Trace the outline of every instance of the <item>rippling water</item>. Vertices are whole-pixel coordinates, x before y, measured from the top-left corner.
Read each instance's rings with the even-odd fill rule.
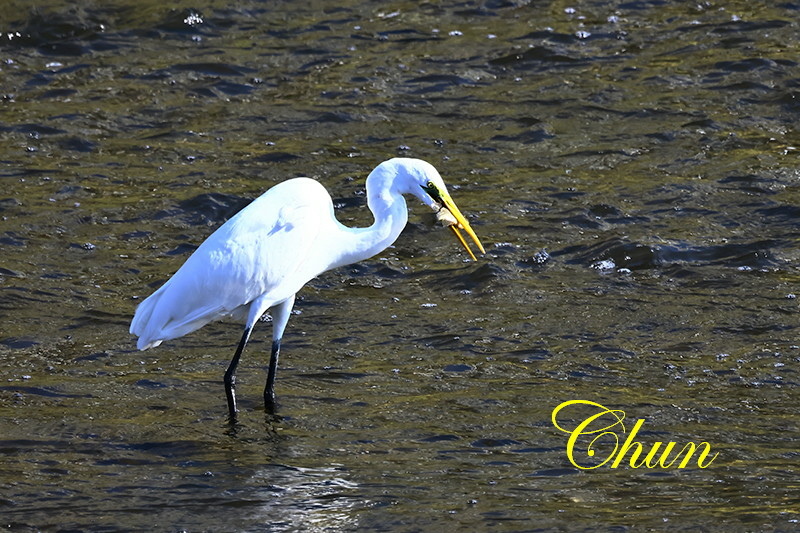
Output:
[[[28,2],[11,0],[0,17],[0,184],[0,372],[0,523],[10,531],[295,531],[794,530],[798,521],[798,265],[800,237],[798,3],[708,2],[363,2],[173,2]],[[137,302],[161,284],[214,228],[267,188],[289,176],[312,175],[331,191],[344,224],[367,225],[362,179],[377,163],[396,154],[423,158],[435,164],[487,247],[487,256],[472,264],[423,206],[412,205],[411,223],[394,247],[372,260],[324,274],[301,291],[287,334],[276,388],[283,404],[277,418],[263,414],[261,401],[270,325],[258,327],[238,374],[242,414],[237,425],[228,425],[221,377],[238,339],[239,326],[221,323],[143,353],[126,331]],[[566,456],[567,436],[551,424],[552,409],[568,400],[589,400],[626,412],[626,428],[644,418],[639,442],[708,442],[719,455],[708,468],[576,468]]]

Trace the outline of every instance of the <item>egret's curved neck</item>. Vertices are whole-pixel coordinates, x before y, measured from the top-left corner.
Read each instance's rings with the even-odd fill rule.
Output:
[[[368,177],[366,183],[368,206],[374,217],[374,221],[372,225],[366,228],[343,228],[344,234],[341,240],[343,255],[337,266],[351,264],[374,256],[393,244],[408,222],[408,214],[407,205],[403,196],[394,188],[393,175],[373,172]]]

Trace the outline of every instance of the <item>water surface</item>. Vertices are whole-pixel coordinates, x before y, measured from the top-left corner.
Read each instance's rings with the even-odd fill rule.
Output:
[[[798,517],[798,253],[800,190],[798,178],[798,4],[627,2],[310,2],[238,2],[234,7],[204,0],[170,4],[147,2],[9,2],[0,18],[0,162],[0,320],[0,451],[0,516],[10,531],[395,531],[794,530]],[[328,187],[346,225],[369,225],[362,180],[378,162],[396,155],[425,158],[437,167],[488,250],[475,264],[412,198],[411,221],[395,246],[369,261],[327,273],[301,291],[286,335],[277,388],[282,403],[278,418],[264,414],[260,400],[269,345],[269,323],[258,328],[239,369],[240,422],[228,424],[221,377],[239,337],[239,325],[219,323],[153,350],[139,353],[127,329],[136,304],[166,280],[211,231],[262,191],[290,176],[310,175]],[[626,425],[645,418],[640,442],[709,442],[720,454],[709,468],[576,468],[566,456],[567,435],[551,425],[551,411],[564,401],[580,399],[626,411]]]

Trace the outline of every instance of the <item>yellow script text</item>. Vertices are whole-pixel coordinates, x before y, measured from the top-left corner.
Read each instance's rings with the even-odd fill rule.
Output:
[[[557,429],[569,435],[566,448],[567,456],[572,465],[585,470],[598,468],[607,464],[610,468],[618,468],[625,460],[633,468],[686,468],[699,451],[695,464],[700,468],[708,468],[716,458],[718,453],[709,458],[712,446],[707,442],[702,442],[698,445],[690,441],[677,452],[673,454],[677,444],[673,442],[664,443],[660,441],[655,442],[647,449],[645,445],[635,440],[639,431],[645,423],[645,419],[638,419],[628,434],[623,423],[625,412],[621,410],[610,409],[596,402],[580,400],[572,400],[561,403],[552,412],[552,423]],[[558,421],[559,415],[564,409],[576,406],[590,407],[593,413],[581,421],[572,429],[566,429]],[[590,460],[582,460],[579,456],[582,449]],[[627,436],[620,446],[620,440],[627,432]]]

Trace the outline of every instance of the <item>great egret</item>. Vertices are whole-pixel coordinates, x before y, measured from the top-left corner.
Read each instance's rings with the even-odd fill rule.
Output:
[[[348,228],[336,220],[331,197],[320,183],[308,178],[291,179],[274,186],[226,222],[202,243],[171,278],[137,307],[129,332],[138,336],[137,348],[144,350],[192,332],[212,321],[227,317],[245,321],[244,332],[223,379],[231,418],[236,417],[235,370],[255,324],[269,308],[273,319],[273,342],[264,396],[266,409],[273,412],[275,405],[274,384],[282,337],[297,293],[309,280],[330,269],[360,261],[381,252],[395,241],[407,223],[408,215],[404,194],[412,194],[437,212],[437,218],[452,230],[474,261],[474,256],[459,230],[463,228],[483,254],[484,247],[452,200],[439,173],[431,164],[418,159],[395,158],[379,164],[366,179],[367,203],[375,222],[368,228]]]

